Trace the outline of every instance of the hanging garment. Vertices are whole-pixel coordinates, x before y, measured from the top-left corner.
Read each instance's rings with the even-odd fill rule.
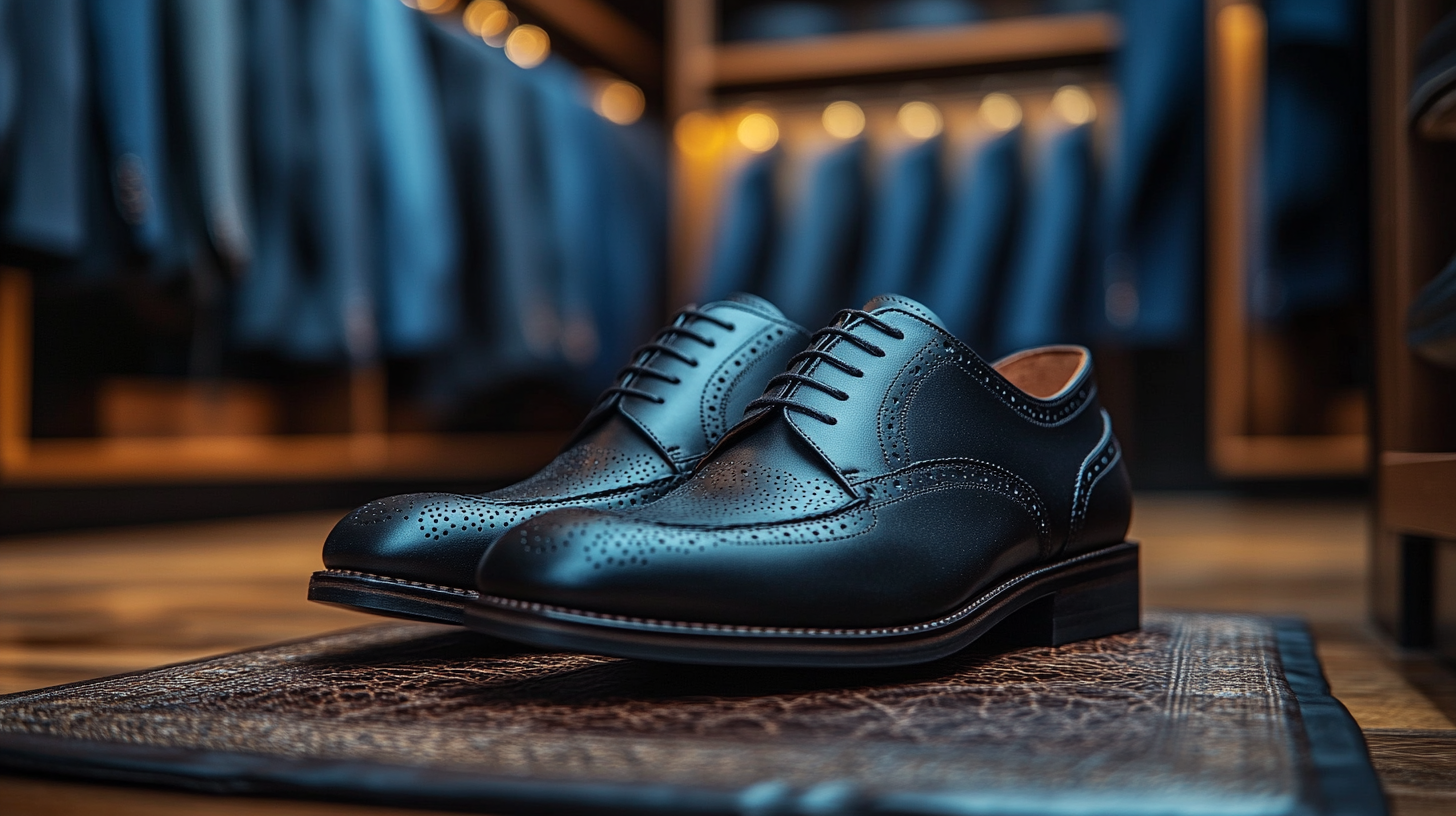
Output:
[[[463,325],[459,337],[430,363],[425,396],[440,408],[452,408],[473,394],[524,375],[551,373],[555,367],[556,337],[548,213],[543,192],[545,172],[540,159],[536,98],[522,71],[476,37],[430,25],[426,30],[447,138],[450,171],[455,180],[454,205],[459,214],[461,266],[459,285]]]
[[[604,164],[609,158],[604,145],[604,121],[582,102],[581,78],[558,58],[547,60],[526,75],[538,92],[545,178],[541,179],[552,224],[554,263],[557,273],[556,310],[561,320],[559,339],[561,356],[570,367],[582,369],[592,366],[600,354],[600,334],[592,304],[595,285],[609,274],[608,260],[605,256],[604,214],[610,203]],[[583,389],[584,394],[595,393],[597,383]]]
[[[313,0],[298,4],[282,0],[261,0],[249,5],[250,117],[255,154],[257,249],[252,271],[238,286],[238,338],[243,345],[272,348],[291,358],[317,362],[345,361],[360,365],[377,358],[378,344],[373,298],[366,145],[363,134],[370,132],[360,23],[350,0]]]
[[[921,299],[941,317],[948,330],[976,348],[989,349],[991,339],[992,311],[999,295],[999,284],[1004,278],[1021,197],[1021,130],[1017,127],[983,144],[959,181],[934,252],[927,277],[919,292]]]
[[[1356,0],[1270,0],[1265,4],[1268,38],[1268,68],[1263,178],[1262,261],[1253,264],[1249,295],[1255,316],[1278,321],[1308,311],[1346,304],[1362,289],[1367,267],[1367,160],[1364,38],[1365,3]]]
[[[272,348],[281,344],[287,323],[295,276],[299,273],[295,250],[303,240],[294,216],[294,169],[300,141],[304,138],[300,89],[303,79],[301,31],[293,4],[285,0],[257,0],[244,8],[245,68],[247,75],[247,138],[251,148],[255,234],[254,255],[247,275],[238,283],[235,300],[235,330],[238,343],[247,348]]]
[[[875,26],[881,28],[931,27],[963,24],[983,20],[986,15],[980,4],[966,0],[882,0],[874,7],[872,16]]]
[[[183,100],[191,139],[191,152],[207,234],[218,257],[237,275],[245,271],[252,258],[251,205],[244,110],[243,6],[231,0],[175,0],[170,4],[176,23]]]
[[[811,37],[840,32],[848,29],[849,22],[842,10],[828,3],[803,0],[781,0],[747,8],[732,15],[727,24],[727,38],[731,40],[769,40]]]
[[[448,342],[458,330],[458,226],[451,202],[450,179],[440,110],[424,43],[426,19],[395,0],[369,0],[354,10],[362,22],[363,50],[370,88],[368,105],[375,142],[370,145],[377,189],[376,232],[379,330],[384,350],[393,354],[417,354]]]
[[[1456,87],[1456,10],[1445,14],[1422,39],[1416,54],[1407,114],[1411,121],[1425,136],[1450,140],[1453,136],[1449,100]]]
[[[1104,208],[1108,217],[1109,253],[1100,277],[1103,299],[1102,331],[1127,342],[1164,345],[1185,337],[1199,322],[1204,251],[1204,3],[1199,0],[1125,0],[1122,4],[1123,45],[1116,58],[1115,73],[1121,97],[1121,117]]]
[[[1442,271],[1419,291],[1409,307],[1407,318],[1407,342],[1418,355],[1431,362],[1447,368],[1456,368],[1456,259],[1452,259]]]
[[[74,256],[83,250],[87,239],[87,195],[84,171],[89,165],[89,95],[84,18],[80,0],[48,0],[44,2],[19,2],[11,0],[3,6],[4,24],[0,31],[11,74],[9,125],[4,132],[5,158],[0,173],[0,241],[7,249],[62,258]]]
[[[764,288],[766,297],[778,306],[789,319],[803,325],[823,325],[845,301],[859,253],[859,238],[863,222],[864,197],[863,169],[865,146],[862,139],[835,147],[809,161],[806,181],[787,220],[787,225]]]
[[[740,290],[762,295],[764,274],[770,261],[775,241],[775,226],[778,220],[774,176],[779,163],[779,150],[773,149],[764,153],[749,155],[726,184],[726,193],[720,205],[718,225],[707,267],[701,302],[714,302]]]
[[[864,261],[851,303],[862,303],[880,294],[917,292],[934,246],[934,230],[941,219],[941,161],[942,140],[937,137],[910,146],[891,158],[876,196],[868,230]]]
[[[87,5],[98,111],[109,163],[107,171],[112,187],[115,206],[129,227],[131,248],[149,260],[152,271],[159,275],[175,274],[184,260],[174,242],[166,135],[161,41],[162,25],[159,0],[89,0]]]
[[[604,213],[605,256],[608,260],[607,274],[597,282],[593,302],[596,306],[601,349],[588,381],[605,385],[614,375],[621,360],[628,358],[632,350],[647,340],[664,308],[660,297],[666,273],[668,179],[664,157],[668,155],[656,125],[641,121],[625,127],[602,122],[607,158],[603,161],[610,201]]]
[[[1081,315],[1072,309],[1086,289],[1087,241],[1094,181],[1090,125],[1074,126],[1051,136],[1045,149],[1035,187],[1032,191],[998,315],[996,354],[1001,355],[1040,345],[1075,342],[1081,339]]]
[[[18,50],[13,33],[16,29],[17,0],[0,0],[0,156],[6,155],[19,104],[20,88],[20,70]]]

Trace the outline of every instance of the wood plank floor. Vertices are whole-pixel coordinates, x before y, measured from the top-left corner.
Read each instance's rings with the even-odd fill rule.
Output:
[[[373,618],[304,601],[308,574],[317,567],[321,540],[340,512],[0,539],[0,694],[127,671],[369,623]],[[1366,624],[1364,577],[1368,523],[1366,508],[1351,501],[1253,501],[1211,496],[1140,496],[1133,531],[1143,543],[1145,605],[1152,607],[1296,614],[1310,620],[1331,685],[1364,729],[1395,814],[1456,814],[1456,671],[1424,655],[1404,653],[1386,646]],[[195,813],[387,814],[382,808],[240,799],[0,776],[0,812],[7,814],[169,814]]]

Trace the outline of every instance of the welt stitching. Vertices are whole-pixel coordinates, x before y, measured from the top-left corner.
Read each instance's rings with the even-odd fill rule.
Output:
[[[460,588],[415,581],[359,571],[349,570],[327,569],[322,571],[324,574],[366,578],[399,585],[435,590],[472,598],[479,594],[474,591]]]
[[[567,607],[523,601],[492,595],[482,595],[479,600],[494,606],[533,612],[555,612],[588,618],[646,625],[660,628],[684,630],[689,633],[716,632],[732,633],[833,636],[857,636],[910,634],[939,628],[954,623],[971,614],[985,601],[1016,585],[1053,569],[1069,566],[1101,555],[1103,551],[1093,551],[1018,575],[979,595],[969,603],[952,613],[924,623],[878,628],[855,629],[839,628],[773,627],[661,620],[595,612]]]

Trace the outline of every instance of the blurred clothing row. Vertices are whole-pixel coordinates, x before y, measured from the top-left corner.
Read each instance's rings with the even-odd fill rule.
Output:
[[[47,274],[97,282],[132,273],[160,283],[190,278],[194,294],[227,328],[232,348],[267,350],[287,359],[352,365],[400,355],[431,358],[434,384],[442,393],[480,387],[525,371],[590,372],[600,380],[655,318],[654,292],[663,275],[666,181],[660,138],[649,126],[612,124],[591,111],[585,77],[555,57],[528,71],[453,24],[435,22],[393,0],[0,0],[0,242],[6,255]]]
[[[957,178],[950,177],[946,140],[940,134],[890,150],[874,170],[869,169],[867,140],[857,137],[814,153],[792,168],[778,148],[747,158],[728,183],[720,223],[707,271],[703,299],[712,300],[741,289],[763,294],[803,326],[821,324],[844,302],[861,302],[884,292],[904,292],[935,309],[950,331],[987,354],[1079,338],[1092,258],[1089,242],[1096,174],[1089,123],[1061,125],[1035,144],[1019,125],[982,140]],[[787,206],[779,206],[776,175],[788,172],[796,176]]]
[[[750,159],[730,177],[711,254],[703,273],[705,298],[744,288],[768,296],[805,325],[819,324],[835,305],[890,291],[907,292],[940,313],[954,332],[989,355],[1032,345],[1105,339],[1134,345],[1163,345],[1192,339],[1202,327],[1205,254],[1205,9],[1202,0],[1123,0],[1109,5],[1122,17],[1124,43],[1112,66],[1119,104],[1104,168],[1095,163],[1086,124],[1067,127],[1034,145],[1019,126],[982,143],[960,177],[951,178],[938,137],[902,150],[876,172],[866,171],[866,144],[855,139],[811,158],[805,167],[787,167],[778,149]],[[1272,323],[1353,303],[1364,286],[1366,218],[1363,69],[1364,5],[1360,0],[1269,0],[1264,4],[1268,43],[1264,151],[1257,175],[1248,306],[1254,318]],[[784,36],[818,4],[781,3],[750,8],[741,19],[762,23],[750,36]]]

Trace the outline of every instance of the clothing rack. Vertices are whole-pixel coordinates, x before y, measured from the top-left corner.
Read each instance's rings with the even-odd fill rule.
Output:
[[[1259,417],[1265,403],[1288,403],[1287,384],[1270,375],[1285,358],[1278,357],[1278,334],[1257,326],[1248,313],[1246,293],[1255,215],[1249,208],[1261,137],[1265,47],[1260,4],[1238,0],[1208,0],[1208,152],[1207,435],[1209,467],[1219,478],[1242,479],[1354,477],[1367,473],[1370,443],[1363,429],[1364,403],[1351,394],[1352,418],[1342,432],[1307,434],[1273,432]],[[908,82],[930,89],[956,79],[1020,73],[1033,77],[1048,67],[1077,69],[1105,62],[1121,44],[1119,17],[1109,12],[1037,15],[997,19],[936,29],[859,31],[790,41],[719,42],[716,35],[719,5],[711,0],[676,0],[668,5],[667,108],[670,122],[691,111],[728,108],[743,100],[791,107],[812,88],[840,87],[853,100],[858,87]],[[721,167],[678,151],[670,297],[678,303],[698,292],[701,261],[711,237]],[[1116,390],[1125,377],[1116,352],[1103,355],[1105,390]],[[1129,403],[1131,396],[1109,394],[1109,403]]]
[[[503,480],[529,473],[552,456],[564,437],[558,433],[494,433],[472,434],[394,433],[384,431],[387,400],[383,370],[371,368],[352,373],[348,389],[348,430],[342,433],[43,439],[31,438],[31,284],[29,274],[16,268],[0,268],[0,487],[246,481],[355,480],[417,478],[475,480]]]

